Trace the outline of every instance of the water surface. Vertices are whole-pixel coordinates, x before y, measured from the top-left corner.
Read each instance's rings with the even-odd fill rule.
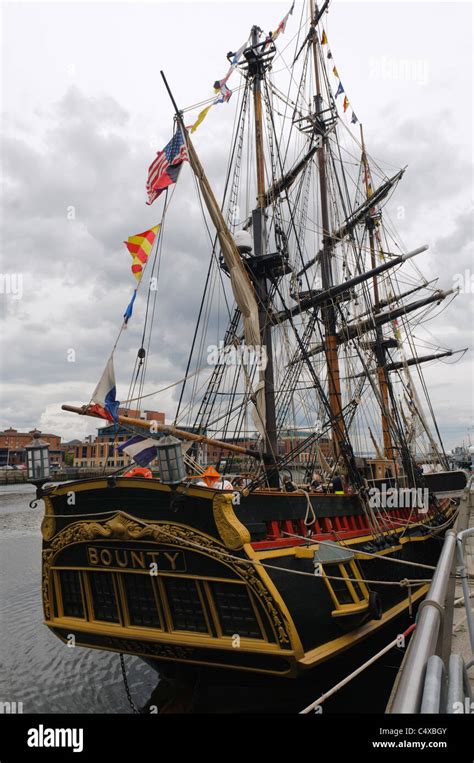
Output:
[[[29,507],[29,503],[35,495],[35,488],[27,484],[0,486],[0,702],[23,702],[23,713],[124,713],[131,712],[125,693],[118,654],[76,647],[66,647],[43,623],[41,592],[41,541],[40,526],[44,509],[43,501],[39,501],[35,509]],[[157,683],[157,674],[136,657],[125,656],[128,678],[133,698],[137,705],[144,705]]]

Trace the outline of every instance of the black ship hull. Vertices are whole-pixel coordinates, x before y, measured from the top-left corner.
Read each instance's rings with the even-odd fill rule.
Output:
[[[455,507],[448,501],[422,515],[407,509],[378,515],[381,531],[375,538],[356,495],[310,495],[316,518],[311,530],[303,523],[308,509],[306,497],[267,490],[256,493],[234,506],[232,493],[182,485],[173,490],[155,480],[111,478],[68,483],[47,488],[44,495],[46,510],[43,525],[43,599],[46,625],[64,642],[73,634],[77,645],[138,655],[158,667],[173,664],[252,672],[288,678],[295,677],[331,659],[371,636],[420,601],[426,592],[430,570],[393,561],[435,565],[444,533],[454,519]]]

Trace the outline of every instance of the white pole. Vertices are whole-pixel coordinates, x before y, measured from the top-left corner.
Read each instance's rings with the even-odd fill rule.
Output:
[[[402,634],[397,635],[389,644],[341,681],[328,691],[323,694],[315,701],[302,710],[299,714],[308,714],[323,702],[334,694],[347,684],[354,678],[375,662],[379,658],[389,651],[400,642],[400,636],[405,637],[411,633],[417,625],[413,624]]]

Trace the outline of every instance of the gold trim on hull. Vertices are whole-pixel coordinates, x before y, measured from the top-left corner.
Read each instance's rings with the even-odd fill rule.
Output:
[[[384,613],[380,620],[372,621],[365,624],[356,630],[342,636],[321,646],[307,652],[304,657],[299,662],[304,669],[311,668],[346,650],[355,644],[363,640],[411,607],[415,603],[426,594],[429,589],[428,585],[424,584],[418,590],[408,597],[395,605]]]

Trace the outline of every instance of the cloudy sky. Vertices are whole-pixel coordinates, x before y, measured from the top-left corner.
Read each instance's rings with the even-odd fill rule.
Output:
[[[254,22],[266,31],[276,28],[291,2],[221,2],[194,2],[6,2],[2,3],[1,142],[2,163],[1,242],[2,400],[0,426],[58,432],[67,440],[95,431],[95,422],[60,412],[61,403],[87,403],[115,339],[133,286],[129,257],[122,243],[127,236],[150,227],[159,220],[160,202],[147,208],[144,189],[147,166],[171,135],[172,111],[158,72],[164,68],[182,107],[210,97],[214,80],[223,76],[228,66],[224,55],[244,42]],[[428,242],[431,251],[416,261],[429,278],[439,277],[439,286],[451,289],[455,275],[472,271],[472,8],[470,2],[364,2],[333,0],[326,27],[335,60],[354,109],[363,123],[369,153],[389,166],[409,166],[390,210],[408,250]],[[208,244],[186,166],[167,228],[167,241],[158,293],[158,318],[147,389],[155,389],[182,377],[208,263]],[[444,363],[426,369],[426,377],[447,447],[466,439],[472,419],[472,351],[456,364]],[[196,136],[196,147],[217,191],[221,186],[233,116],[232,102],[212,112]],[[472,346],[474,285],[469,274],[459,298],[429,326],[435,342],[455,348]],[[118,396],[126,390],[138,340],[142,306],[137,305],[134,322],[120,346],[116,361]],[[176,405],[175,390],[159,396],[153,406],[172,418]],[[303,2],[296,0],[295,12],[278,44],[285,46],[296,32]]]

